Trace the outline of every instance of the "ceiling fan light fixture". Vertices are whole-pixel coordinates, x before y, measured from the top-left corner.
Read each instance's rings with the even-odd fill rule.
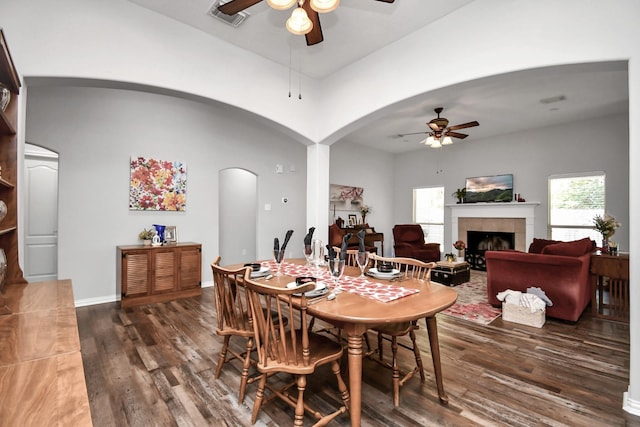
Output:
[[[301,7],[297,7],[297,8],[293,10],[291,17],[286,21],[286,26],[287,30],[293,34],[298,35],[303,35],[308,33],[312,30],[313,26],[312,22],[309,18],[305,10]]]
[[[430,135],[425,139],[424,144],[430,146],[434,144],[436,140],[432,135]]]
[[[267,0],[267,4],[272,8],[276,10],[285,10],[289,9],[296,4],[297,0]]]
[[[449,145],[453,143],[453,141],[451,137],[447,136],[446,135],[442,141],[442,145]]]
[[[442,145],[439,139],[434,139],[434,141],[431,145],[431,148],[438,148],[442,147]]]
[[[340,0],[310,0],[310,7],[315,11],[319,13],[326,13],[334,11],[339,5]]]

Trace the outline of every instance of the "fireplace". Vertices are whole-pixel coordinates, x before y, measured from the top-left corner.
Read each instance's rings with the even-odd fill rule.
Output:
[[[465,252],[465,261],[469,263],[471,268],[477,270],[486,271],[485,251],[490,250],[510,250],[515,248],[515,232],[509,232],[477,231],[467,230],[467,248]]]
[[[467,231],[475,231],[485,233],[508,233],[513,234],[513,240],[509,236],[510,249],[525,251],[533,240],[534,235],[535,211],[540,204],[536,202],[513,202],[509,203],[480,203],[447,205],[451,214],[451,242],[468,239],[464,242],[469,246]]]

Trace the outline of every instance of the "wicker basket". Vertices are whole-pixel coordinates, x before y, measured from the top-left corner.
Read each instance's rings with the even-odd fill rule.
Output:
[[[546,312],[543,310],[539,310],[532,313],[529,307],[525,307],[513,304],[508,304],[502,303],[502,317],[504,321],[512,322],[521,324],[540,328],[544,325]]]

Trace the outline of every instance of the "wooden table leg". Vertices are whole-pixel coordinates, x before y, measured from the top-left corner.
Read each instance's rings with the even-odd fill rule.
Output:
[[[448,397],[445,392],[443,382],[440,356],[436,316],[425,317],[429,339],[431,352],[433,361],[434,371],[437,387],[439,397],[441,404],[448,404]]]
[[[362,331],[350,331],[348,337],[348,356],[349,378],[349,390],[351,401],[350,414],[351,422],[351,426],[355,427],[359,427],[361,423],[362,381],[362,364],[363,346]]]

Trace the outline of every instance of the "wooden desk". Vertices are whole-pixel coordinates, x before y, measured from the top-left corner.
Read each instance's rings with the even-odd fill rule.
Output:
[[[608,318],[616,320],[628,321],[629,317],[629,254],[611,255],[594,253],[591,258],[590,272],[592,276],[592,312],[594,316]],[[604,295],[604,290],[606,286],[608,289],[608,301],[605,302]]]
[[[352,426],[361,426],[362,385],[363,334],[373,326],[384,324],[416,320],[425,317],[430,346],[438,394],[441,403],[448,404],[448,398],[444,390],[441,367],[436,319],[435,315],[454,304],[458,295],[453,289],[433,282],[416,280],[405,280],[398,285],[402,287],[420,289],[418,293],[385,303],[346,292],[341,293],[332,301],[325,300],[308,306],[309,314],[334,325],[348,334],[348,356],[349,388],[351,400],[350,414]],[[274,277],[267,283],[284,287],[293,280],[290,276],[284,276]],[[360,274],[359,268],[345,267],[345,274],[353,276]],[[290,263],[304,264],[305,260],[286,260]],[[240,268],[243,264],[237,264],[226,268]]]
[[[65,426],[92,426],[92,422],[84,374],[71,280],[62,280],[27,284],[15,284],[5,287],[5,297],[12,314],[0,316],[0,410],[0,426],[52,425]]]

